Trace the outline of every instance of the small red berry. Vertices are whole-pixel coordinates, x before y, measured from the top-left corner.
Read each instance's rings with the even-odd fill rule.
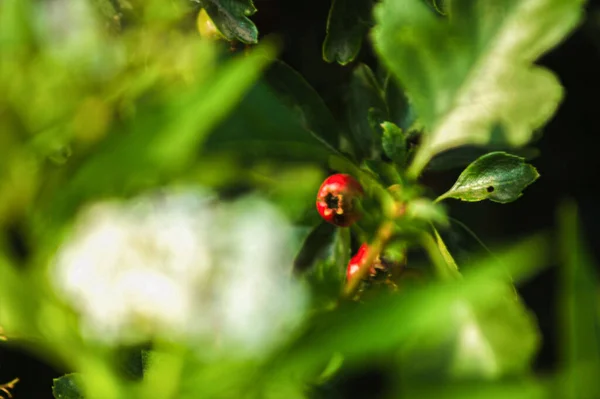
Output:
[[[348,281],[359,271],[363,264],[366,259],[369,248],[367,244],[362,244],[357,253],[353,256],[349,262],[347,269],[347,279]],[[374,267],[370,266],[369,274],[375,275],[376,271]]]
[[[351,176],[346,174],[334,174],[326,179],[322,184],[318,192],[316,203],[317,209],[322,218],[328,222],[341,227],[348,227],[360,218],[360,214],[356,211],[354,202],[355,198],[363,196],[364,192],[363,188],[357,180]]]

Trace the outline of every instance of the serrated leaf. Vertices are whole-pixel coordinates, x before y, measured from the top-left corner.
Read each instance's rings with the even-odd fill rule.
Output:
[[[254,23],[248,17],[254,14],[257,10],[253,4],[252,0],[200,0],[200,3],[212,20],[222,35],[228,40],[237,40],[244,43],[251,44],[257,43],[258,39],[258,31]]]
[[[383,128],[382,145],[383,152],[394,162],[401,166],[405,165],[407,152],[406,139],[404,132],[397,126],[393,123],[389,122],[385,122],[380,125]]]
[[[363,39],[372,24],[371,16],[371,12],[374,2],[373,0],[333,0],[330,10],[327,23],[327,34],[323,44],[323,59],[328,62],[335,62],[344,65],[354,60],[360,50]]]
[[[84,399],[83,393],[77,382],[78,374],[73,373],[71,374],[67,374],[61,377],[57,378],[53,380],[52,392],[55,399]]]
[[[582,0],[456,0],[448,4],[448,19],[438,17],[420,0],[393,1],[385,0],[375,10],[377,24],[374,35],[376,48],[391,71],[407,92],[429,134],[425,137],[409,169],[409,175],[416,178],[432,157],[448,149],[469,144],[484,145],[494,140],[504,142],[512,146],[521,146],[531,140],[533,130],[545,124],[555,111],[564,93],[555,75],[543,68],[534,66],[533,62],[563,39],[577,25],[582,13]]]
[[[437,199],[437,201],[447,198],[455,198],[464,201],[474,202],[488,199],[495,202],[504,203],[512,202],[520,197],[524,189],[539,177],[539,173],[532,165],[525,163],[524,158],[508,154],[504,152],[493,152],[481,157],[468,166],[461,174],[452,188]]]
[[[371,69],[367,65],[361,64],[354,69],[348,90],[347,107],[347,114],[348,126],[353,138],[356,152],[359,159],[374,159],[381,150],[380,145],[381,130],[379,124],[388,118],[387,108],[384,99],[384,93]],[[379,120],[378,123],[373,123]]]

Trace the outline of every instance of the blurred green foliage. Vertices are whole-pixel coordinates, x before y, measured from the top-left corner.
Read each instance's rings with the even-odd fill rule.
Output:
[[[386,397],[445,398],[555,397],[557,386],[563,398],[594,398],[600,395],[596,378],[600,370],[598,282],[580,237],[576,208],[567,202],[559,211],[559,235],[541,233],[465,265],[457,264],[436,229],[449,227],[445,208],[429,199],[416,179],[432,159],[448,150],[478,144],[476,156],[457,157],[461,166],[473,161],[446,196],[476,201],[504,193],[513,201],[537,176],[536,169],[517,156],[485,154],[480,147],[525,145],[554,112],[563,92],[555,76],[532,63],[576,26],[583,2],[567,0],[492,0],[432,2],[386,0],[377,5],[372,23],[370,2],[333,1],[323,51],[325,60],[346,64],[355,58],[371,24],[376,23],[371,37],[381,59],[383,74],[373,72],[367,65],[355,65],[344,101],[348,111],[338,121],[301,75],[276,59],[277,45],[267,42],[232,53],[228,43],[203,39],[191,23],[200,6],[184,1],[64,1],[2,0],[0,10],[0,323],[10,345],[14,342],[63,369],[78,372],[57,379],[52,390],[56,398],[266,398],[337,397],[338,381],[353,369],[382,361],[391,383]],[[294,271],[310,293],[310,308],[300,327],[286,337],[285,344],[259,358],[202,359],[184,343],[161,338],[123,365],[123,350],[88,340],[80,334],[78,316],[52,291],[46,269],[79,210],[89,203],[110,198],[130,198],[154,187],[197,185],[212,188],[225,198],[238,189],[259,191],[286,214],[297,232]],[[535,318],[525,307],[512,287],[552,263],[557,245],[561,247],[560,326],[564,351],[560,371],[544,377],[534,376],[530,368],[541,341]],[[411,263],[420,283],[399,283],[395,290],[379,290],[362,283],[363,301],[352,301],[343,295],[345,271],[355,240],[388,245],[387,252],[403,260],[407,247],[425,250],[430,261]],[[315,193],[327,169],[354,174],[365,187],[364,220],[350,231],[321,223],[314,209]],[[225,38],[251,44],[258,41],[258,30],[248,17],[256,11],[251,1],[202,0],[200,4]],[[27,254],[15,253],[12,240],[15,233],[26,243]],[[143,378],[133,378],[122,371],[143,365]],[[392,237],[379,237],[386,221],[394,226]],[[486,189],[496,183],[493,196]]]

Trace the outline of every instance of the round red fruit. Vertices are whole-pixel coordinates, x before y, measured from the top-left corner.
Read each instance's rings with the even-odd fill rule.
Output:
[[[358,181],[350,175],[344,174],[335,174],[327,178],[322,184],[318,192],[316,203],[317,209],[322,218],[328,222],[341,227],[348,227],[360,218],[360,214],[356,209],[355,202],[357,198],[364,196],[364,190]]]
[[[349,281],[360,269],[363,265],[366,260],[369,248],[367,244],[362,244],[357,253],[353,256],[349,262],[347,269],[347,280]],[[369,274],[373,275],[377,272],[373,266],[370,266]]]

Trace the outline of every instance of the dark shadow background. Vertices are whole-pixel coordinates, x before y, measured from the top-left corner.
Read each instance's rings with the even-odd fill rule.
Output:
[[[538,63],[555,71],[565,88],[566,97],[558,112],[546,127],[543,136],[536,146],[542,151],[539,157],[531,161],[539,170],[541,178],[526,190],[526,195],[510,205],[503,205],[489,202],[471,203],[449,202],[451,215],[467,224],[486,244],[505,243],[554,226],[556,206],[565,198],[574,198],[578,204],[588,243],[599,265],[600,247],[597,239],[600,234],[600,210],[597,191],[600,168],[599,133],[600,97],[600,5],[590,1],[585,21],[565,42],[541,59]],[[343,89],[353,65],[344,67],[325,63],[321,57],[321,48],[324,37],[329,1],[317,0],[292,1],[286,0],[254,0],[259,12],[253,17],[262,35],[276,34],[283,39],[282,59],[302,74],[321,95],[335,114],[340,114]],[[537,316],[543,336],[543,344],[536,361],[536,370],[543,373],[553,370],[557,364],[556,273],[551,267],[519,288],[524,300]],[[56,370],[33,356],[16,348],[2,345],[0,349],[0,384],[18,376],[22,380],[13,391],[15,398],[51,398],[52,379],[62,375],[66,370]],[[437,194],[445,191],[460,174],[459,170],[426,175],[425,180]],[[359,393],[351,386],[378,385],[381,375],[370,370],[344,382],[348,388],[341,391]],[[374,59],[369,44],[365,43],[357,60],[371,64]]]

